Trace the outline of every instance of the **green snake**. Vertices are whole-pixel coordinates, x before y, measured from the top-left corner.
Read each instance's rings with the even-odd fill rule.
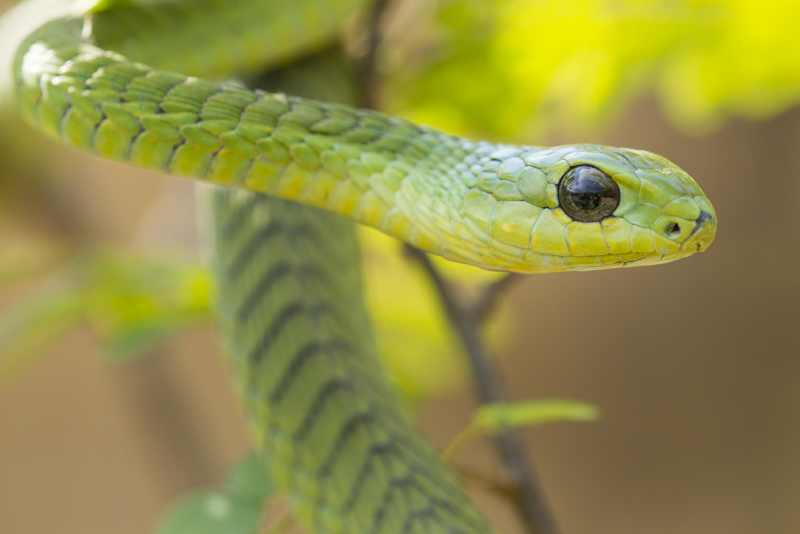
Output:
[[[110,1],[111,7],[51,19],[30,33],[18,48],[12,68],[17,107],[32,125],[72,145],[97,155],[219,185],[209,202],[222,321],[244,403],[273,476],[290,497],[303,523],[315,533],[482,533],[491,529],[433,448],[413,430],[380,366],[362,297],[357,243],[352,222],[370,226],[435,255],[492,270],[534,273],[660,264],[705,250],[715,237],[717,219],[713,206],[693,178],[670,161],[645,151],[586,144],[549,147],[501,145],[464,139],[376,112],[217,81],[250,74],[294,60],[335,40],[349,20],[367,5],[366,0],[201,0],[139,3]]]

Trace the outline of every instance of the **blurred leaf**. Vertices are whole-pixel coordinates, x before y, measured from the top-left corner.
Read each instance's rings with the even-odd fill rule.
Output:
[[[510,427],[532,426],[554,422],[578,422],[595,420],[598,415],[597,409],[592,405],[576,401],[566,400],[538,400],[507,403],[500,403],[485,405],[479,408],[471,424],[476,431],[491,433]]]
[[[251,503],[240,503],[225,494],[216,492],[199,492],[183,500],[170,514],[164,523],[157,530],[158,534],[257,534],[261,520],[261,506],[253,507]]]
[[[7,376],[24,364],[40,356],[46,351],[47,346],[70,329],[76,326],[83,318],[83,303],[80,289],[57,281],[40,290],[21,303],[14,306],[12,310],[0,317],[0,377]]]
[[[443,453],[443,457],[447,459],[452,458],[458,449],[466,442],[482,435],[498,433],[505,429],[532,426],[556,422],[583,422],[596,420],[598,416],[598,410],[592,405],[574,400],[531,400],[506,403],[498,403],[483,405],[476,411],[467,427],[454,438]]]
[[[251,453],[247,458],[233,469],[224,487],[218,491],[198,491],[180,501],[167,516],[157,530],[157,534],[258,534],[262,521],[262,513],[264,500],[273,493],[272,485],[267,476],[267,469],[256,453]]]
[[[734,114],[758,118],[776,114],[800,101],[800,41],[794,38],[797,3],[789,0],[730,0],[724,3],[713,0],[567,0],[556,2],[544,0],[447,0],[440,2],[435,23],[421,39],[423,51],[402,43],[408,32],[398,32],[402,53],[394,53],[389,88],[389,108],[417,120],[458,132],[505,138],[532,138],[555,126],[586,129],[603,123],[634,95],[656,93],[672,118],[684,127],[707,128]]]
[[[94,330],[107,354],[114,359],[125,359],[144,354],[169,337],[192,325],[211,317],[212,282],[210,274],[203,268],[173,260],[157,260],[107,253],[92,255],[71,263],[54,277],[55,282],[37,291],[13,306],[0,319],[0,374],[42,353],[63,334],[81,324],[87,324]]]
[[[203,268],[167,260],[155,261],[142,258],[130,258],[111,255],[101,258],[93,266],[87,291],[87,316],[89,323],[98,334],[104,347],[112,358],[124,359],[145,353],[168,336],[172,335],[193,323],[210,316],[212,282],[210,274]]]
[[[147,6],[162,3],[175,3],[175,0],[82,0],[77,3],[79,11],[89,14],[98,13],[116,8]]]
[[[267,475],[267,469],[265,464],[258,452],[251,452],[247,457],[233,468],[225,484],[225,489],[228,494],[233,495],[240,501],[257,501],[262,505],[265,498],[272,494],[273,490],[273,486]]]

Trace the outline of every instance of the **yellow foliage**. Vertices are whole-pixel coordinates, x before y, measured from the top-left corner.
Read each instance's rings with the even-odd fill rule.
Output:
[[[500,0],[492,3],[479,0],[449,0],[441,7],[435,52],[397,59],[413,68],[397,69],[390,92],[393,108],[416,119],[450,129],[507,137],[529,137],[552,125],[595,126],[632,96],[644,92],[655,92],[669,116],[686,128],[712,127],[731,114],[758,118],[773,115],[795,104],[800,96],[800,42],[795,37],[796,3],[788,0],[559,0]]]

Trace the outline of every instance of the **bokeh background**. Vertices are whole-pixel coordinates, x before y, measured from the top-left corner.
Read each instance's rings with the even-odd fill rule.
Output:
[[[563,0],[559,1],[397,0],[390,15],[381,69],[385,80],[383,107],[395,113],[469,136],[537,144],[586,141],[645,148],[666,155],[694,175],[714,202],[721,220],[717,241],[709,252],[681,262],[654,268],[526,277],[510,292],[490,328],[490,339],[514,399],[567,398],[593,403],[603,414],[597,422],[536,427],[524,434],[564,533],[792,534],[800,531],[800,305],[800,224],[800,42],[797,38],[795,2],[776,0]],[[97,160],[47,142],[4,113],[0,129],[0,531],[16,534],[150,533],[169,503],[191,488],[219,484],[229,466],[249,450],[247,434],[209,310],[210,285],[195,227],[192,186],[185,182]],[[460,354],[440,315],[433,292],[392,241],[365,233],[369,297],[386,359],[425,432],[442,448],[466,425],[474,408]],[[503,532],[519,531],[504,500],[473,481],[468,487]],[[478,440],[461,451],[457,461],[490,478],[503,479],[490,449]],[[469,291],[490,276],[465,268],[446,268]]]

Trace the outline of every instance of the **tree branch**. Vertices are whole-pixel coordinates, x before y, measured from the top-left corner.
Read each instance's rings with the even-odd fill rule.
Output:
[[[501,299],[523,276],[517,273],[509,273],[501,278],[491,283],[487,284],[475,302],[469,309],[471,318],[478,324],[483,324],[492,314],[495,310]]]
[[[360,106],[370,109],[377,109],[379,104],[380,82],[378,74],[378,65],[379,55],[383,39],[382,25],[390,4],[391,0],[374,0],[372,5],[366,16],[365,29],[366,50],[359,64],[358,75],[358,83],[361,91]]]

